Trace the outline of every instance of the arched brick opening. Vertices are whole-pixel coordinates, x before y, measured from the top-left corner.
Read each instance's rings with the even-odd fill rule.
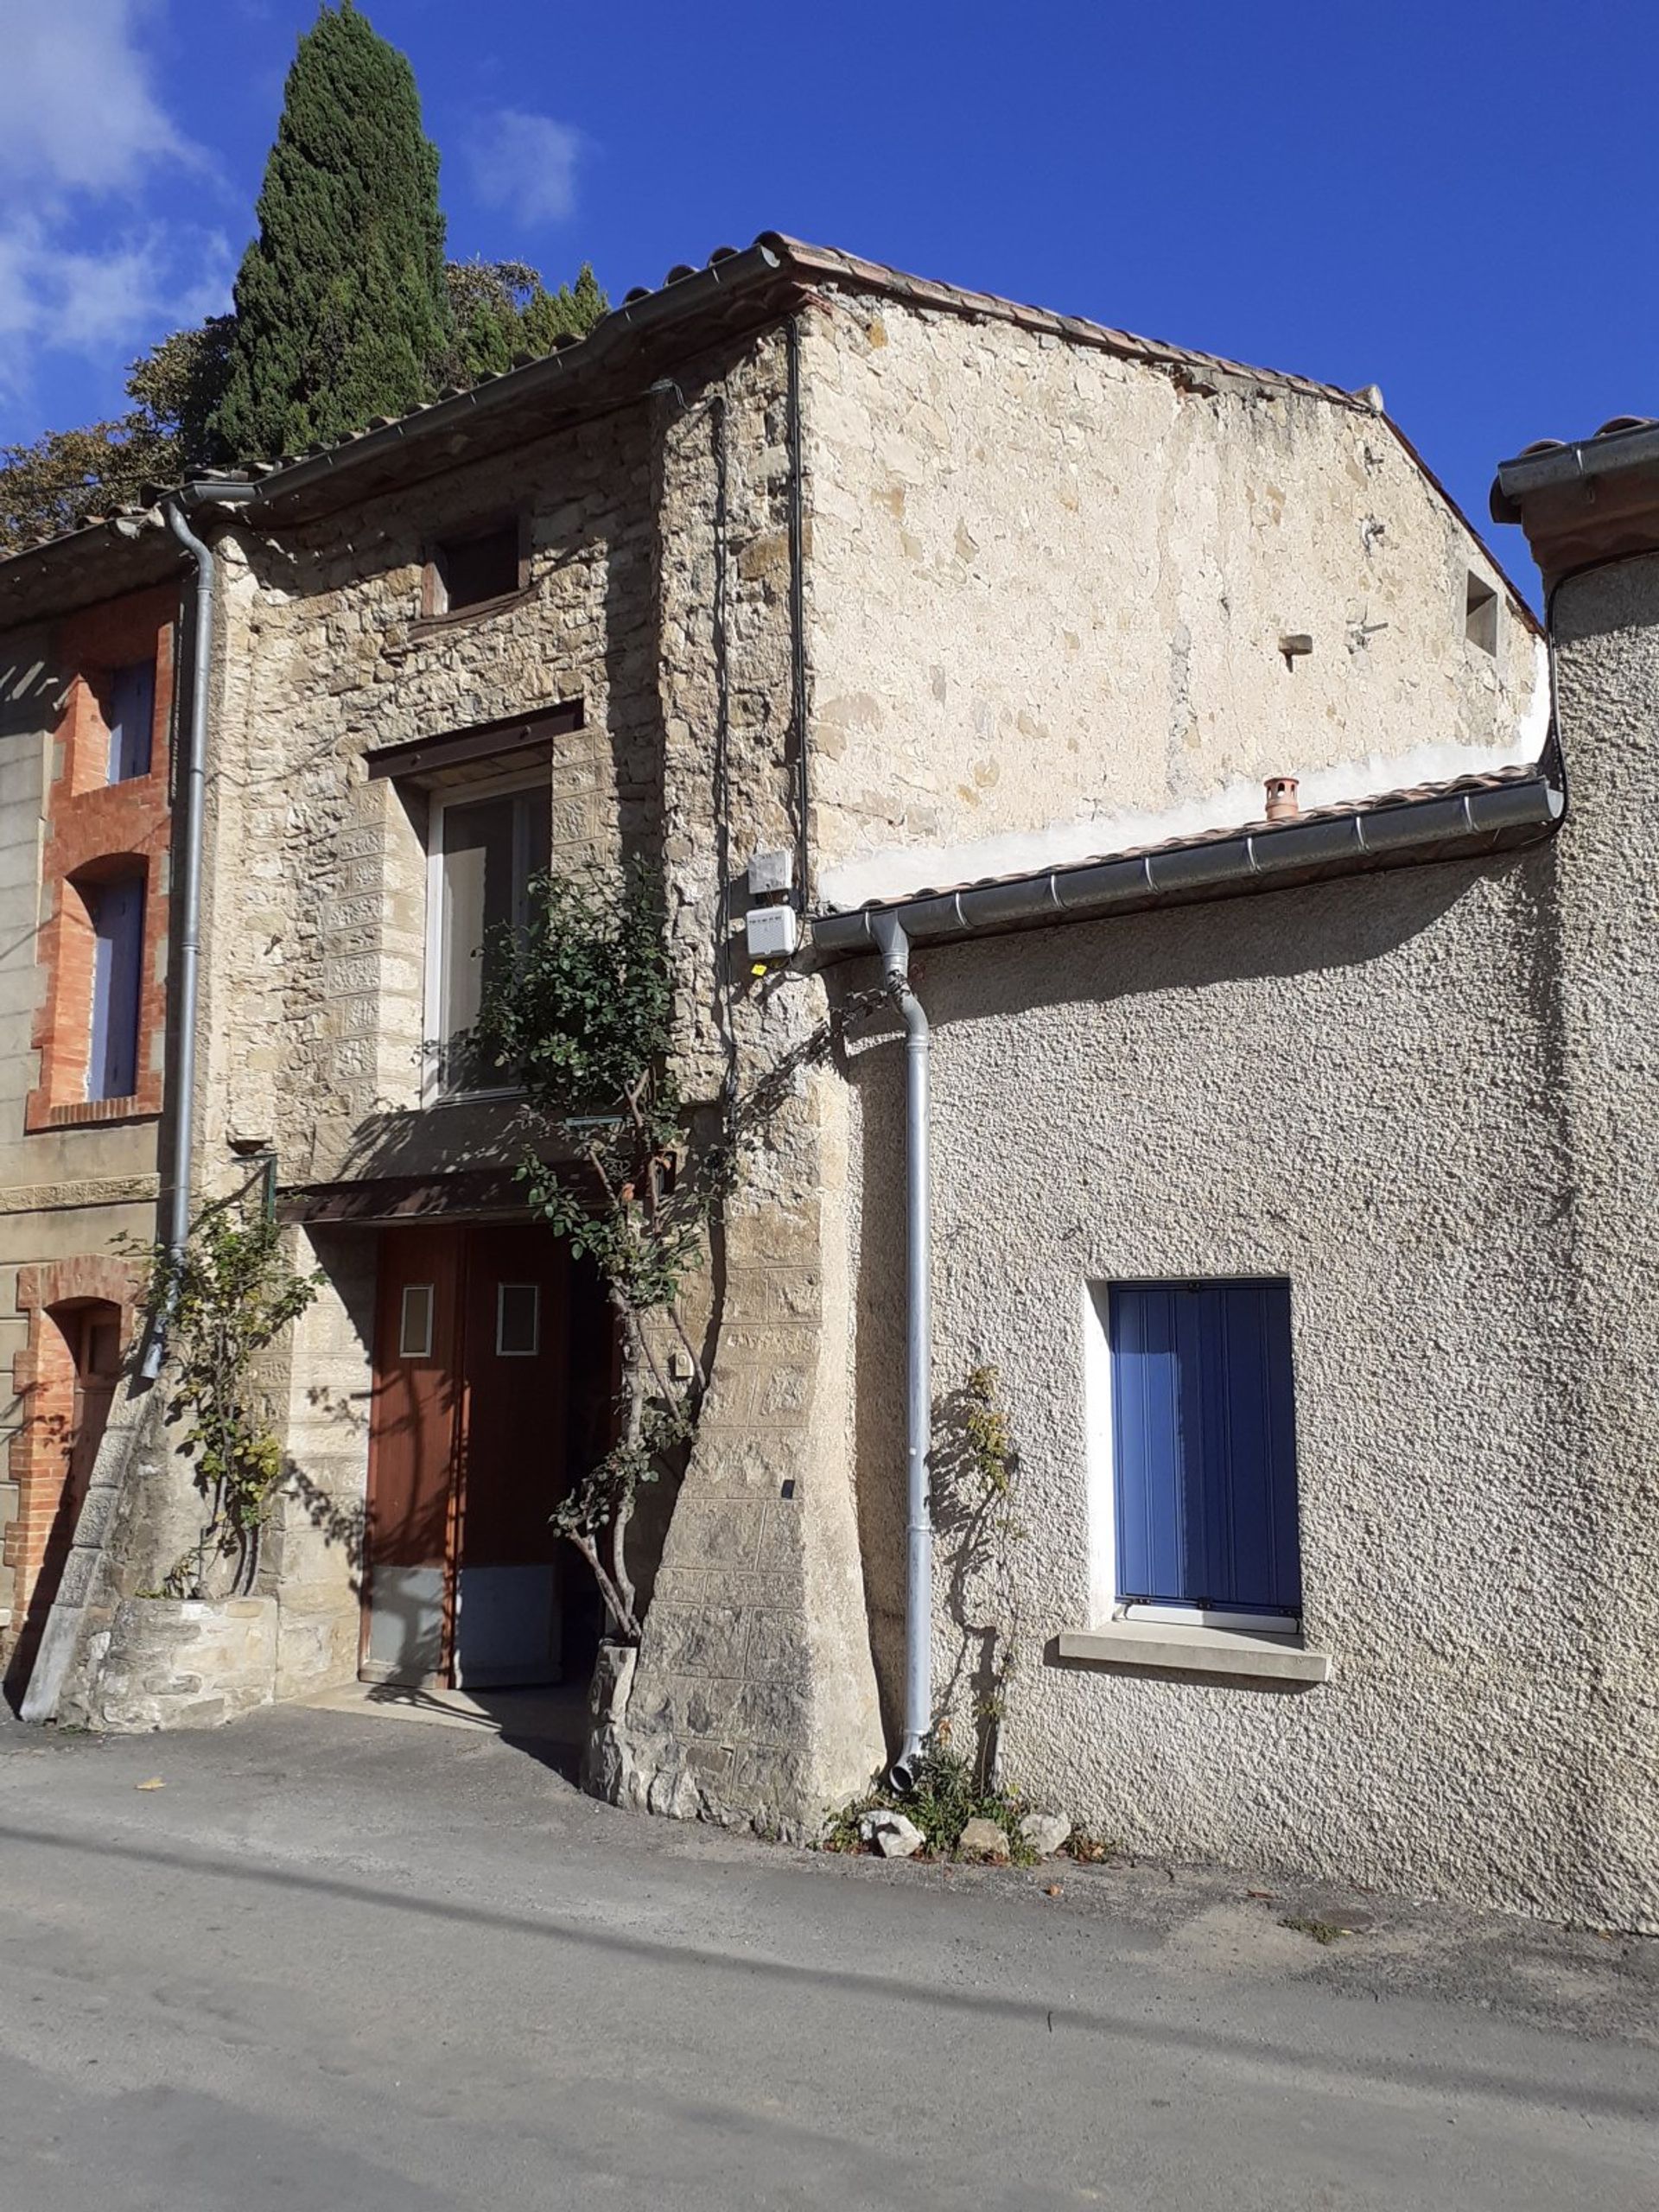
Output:
[[[150,893],[151,865],[142,850],[99,851],[64,875],[56,885],[54,907],[40,931],[40,951],[48,980],[48,994],[36,1014],[33,1042],[40,1053],[39,1078],[29,1105],[37,1124],[42,1113],[56,1122],[123,1118],[137,1108],[154,1111],[151,1076],[142,1057],[134,1067],[130,1088],[118,1099],[89,1082],[94,1014],[98,910],[100,899],[123,885],[135,887],[138,903],[137,1004],[134,1010],[138,1037],[147,1045],[155,1027],[156,987],[152,976],[158,932],[165,921]]]
[[[12,1381],[24,1418],[10,1446],[10,1471],[19,1493],[16,1516],[0,1534],[0,1546],[13,1577],[13,1644],[6,1675],[10,1688],[24,1687],[73,1540],[79,1512],[107,1420],[132,1325],[135,1273],[126,1262],[99,1255],[19,1270],[18,1302],[29,1321],[27,1344],[14,1357]]]

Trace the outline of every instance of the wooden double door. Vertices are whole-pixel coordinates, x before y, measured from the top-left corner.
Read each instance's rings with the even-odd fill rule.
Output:
[[[370,1450],[361,1671],[366,1680],[466,1688],[553,1681],[561,1671],[558,1542],[548,1518],[568,1488],[570,1268],[567,1249],[543,1228],[470,1224],[388,1230],[380,1237]]]

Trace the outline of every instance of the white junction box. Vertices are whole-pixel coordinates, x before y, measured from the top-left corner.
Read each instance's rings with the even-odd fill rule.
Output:
[[[794,854],[788,850],[758,853],[752,856],[747,869],[747,887],[751,898],[763,898],[792,891],[794,880]]]
[[[790,957],[796,950],[798,944],[798,918],[793,907],[786,904],[752,907],[746,918],[746,940],[748,955],[754,960],[772,960]]]

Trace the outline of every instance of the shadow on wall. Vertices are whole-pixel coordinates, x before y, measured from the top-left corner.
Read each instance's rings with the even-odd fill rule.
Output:
[[[1486,863],[1460,861],[1384,870],[1351,879],[1036,931],[1014,931],[960,945],[920,949],[916,962],[917,983],[935,1027],[955,1021],[995,1020],[1038,1007],[1113,1002],[1154,994],[1198,991],[1214,984],[1281,979],[1370,964],[1391,954],[1432,926],[1485,877],[1539,862],[1541,851]]]
[[[313,1253],[327,1284],[323,1300],[336,1300],[348,1332],[319,1345],[307,1332],[318,1324],[302,1316],[289,1349],[288,1386],[300,1386],[289,1402],[288,1447],[259,1581],[262,1595],[303,1591],[302,1605],[354,1616],[360,1602],[366,1546],[367,1465],[372,1347],[376,1285],[375,1249],[372,1238],[360,1231],[317,1225],[309,1230]],[[324,1380],[308,1380],[306,1369],[321,1353]]]
[[[521,1103],[512,1100],[447,1103],[439,1112],[421,1109],[384,1109],[361,1119],[343,1156],[328,1168],[328,1180],[358,1181],[462,1173],[493,1169],[508,1179],[524,1153],[536,1144],[537,1123]]]
[[[365,1556],[366,1509],[362,1502],[344,1505],[320,1487],[297,1463],[290,1459],[286,1463],[285,1490],[308,1525],[321,1533],[327,1544],[345,1548],[352,1592],[359,1595]]]
[[[853,1146],[855,1250],[854,1264],[854,1458],[856,1516],[864,1592],[884,1734],[890,1751],[902,1741],[906,1600],[905,1298],[904,1030],[897,1022],[879,1017],[836,1060],[852,1086],[855,1118]],[[858,962],[838,972],[836,981],[861,988],[871,963]]]
[[[38,641],[39,651],[15,650],[0,660],[0,741],[23,734],[35,739],[58,721],[67,696],[67,681],[62,671],[54,664],[42,639]]]
[[[108,1300],[82,1297],[48,1306],[38,1317],[34,1378],[28,1392],[24,1427],[19,1440],[26,1459],[19,1487],[16,1567],[28,1594],[6,1672],[5,1696],[16,1706],[25,1694],[68,1560],[123,1370],[121,1307]]]
[[[1435,924],[1462,899],[1491,889],[1534,914],[1554,861],[1547,846],[1491,862],[1459,862],[1381,872],[1363,878],[917,950],[912,975],[933,1028],[935,1116],[953,1077],[950,1032],[1003,1024],[998,1052],[1035,1096],[1046,1079],[1040,1056],[1022,1063],[1019,1017],[1046,1008],[1122,1005],[1139,998],[1192,996],[1219,985],[1364,968],[1395,953]],[[904,1134],[902,1030],[885,1020],[859,1033],[839,1060],[854,1095],[855,1259],[855,1455],[857,1513],[865,1594],[883,1718],[890,1745],[897,1742],[902,1705],[906,1537],[904,1400]],[[948,1390],[974,1362],[974,1347],[935,1343],[935,1376]],[[961,1593],[965,1648],[961,1664],[972,1679],[995,1667]],[[935,1190],[935,1286],[950,1264],[953,1225]],[[832,970],[832,987],[843,997],[870,982],[874,961],[854,959]],[[1120,1137],[1103,1123],[1098,1141],[1103,1174]],[[1003,1135],[1013,1158],[1027,1138],[1013,1125]],[[1011,1279],[1007,1296],[1017,1309],[1021,1287]],[[958,1120],[972,1103],[950,1099]],[[972,1052],[955,1064],[971,1071]]]

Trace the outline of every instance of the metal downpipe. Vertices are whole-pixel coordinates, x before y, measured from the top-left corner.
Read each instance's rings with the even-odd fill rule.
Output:
[[[173,1123],[166,1179],[168,1203],[164,1243],[175,1259],[188,1243],[190,1223],[200,955],[206,738],[212,669],[215,558],[209,545],[192,531],[177,499],[163,509],[168,529],[196,563],[196,585],[188,726],[182,734],[183,769],[180,779],[180,925],[175,998],[178,1012]],[[150,1331],[139,1371],[151,1381],[159,1373],[164,1348],[165,1319]]]
[[[932,1527],[930,1483],[931,1395],[931,1344],[930,1028],[926,1013],[909,983],[909,941],[894,917],[877,915],[872,922],[888,988],[902,1015],[906,1033],[906,1383],[907,1510],[905,1695],[902,1746],[891,1773],[899,1789],[909,1786],[932,1725]]]

